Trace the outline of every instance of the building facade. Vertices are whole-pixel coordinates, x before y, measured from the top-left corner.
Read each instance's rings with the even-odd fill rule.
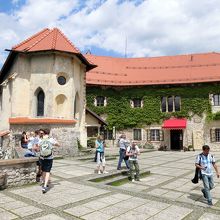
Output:
[[[181,150],[190,148],[201,149],[202,144],[209,144],[214,150],[220,150],[220,123],[219,118],[220,104],[219,100],[220,96],[220,54],[216,53],[209,53],[205,54],[197,54],[165,57],[145,58],[117,58],[88,55],[89,59],[96,63],[98,67],[92,70],[87,73],[87,105],[90,109],[106,119],[109,129],[116,129],[116,140],[123,131],[130,140],[135,140],[144,145],[152,145],[156,148],[164,148],[174,150]],[[109,145],[115,144],[115,141],[109,141]]]

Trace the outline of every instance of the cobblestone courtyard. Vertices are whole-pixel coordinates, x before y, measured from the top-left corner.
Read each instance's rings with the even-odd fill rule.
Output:
[[[99,177],[104,175],[94,174],[95,163],[90,160],[65,159],[55,160],[52,172],[52,181],[51,188],[46,194],[42,194],[40,185],[36,184],[17,188],[8,189],[0,192],[0,219],[26,219],[49,220],[76,219],[101,220],[114,219],[123,220],[136,219],[140,220],[145,219],[154,220],[178,220],[183,219],[216,220],[220,220],[220,179],[215,178],[215,187],[212,191],[214,207],[208,207],[201,193],[202,182],[195,185],[190,181],[194,173],[194,165],[195,155],[200,152],[165,152],[156,151],[152,152],[146,152],[141,155],[139,161],[141,170],[149,170],[151,174],[141,179],[141,182],[128,182],[119,186],[113,186],[105,184],[112,180],[107,180],[100,182],[87,181],[92,178]],[[107,161],[107,169],[110,173],[115,172],[118,158],[114,158],[116,159]],[[215,156],[216,160],[220,160],[220,152],[212,152]],[[220,167],[220,162],[217,162],[218,166]]]

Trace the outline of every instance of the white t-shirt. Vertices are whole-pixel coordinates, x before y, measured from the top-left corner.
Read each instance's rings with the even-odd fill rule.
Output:
[[[140,151],[139,147],[138,147],[136,144],[134,148],[130,146],[128,147],[127,148],[127,152],[130,153],[135,153],[135,155],[129,156],[129,160],[137,160],[137,156]]]

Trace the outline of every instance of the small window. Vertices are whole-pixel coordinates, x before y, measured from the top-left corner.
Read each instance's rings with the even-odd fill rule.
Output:
[[[96,126],[90,126],[92,127],[87,127],[87,136],[90,137],[97,137],[98,133],[98,127]]]
[[[142,140],[141,129],[133,129],[133,139],[136,140]]]
[[[113,140],[113,132],[114,131],[110,130],[106,129],[108,130],[104,130],[104,139],[107,140]]]
[[[220,129],[215,129],[215,140],[216,142],[220,142]]]
[[[214,96],[213,94],[213,98],[214,106],[220,106],[220,95],[219,94],[215,94]]]
[[[105,97],[101,96],[97,96],[96,99],[96,106],[104,106],[105,104]]]
[[[40,90],[37,95],[37,116],[44,116],[44,102],[45,96],[43,91],[41,90]]]
[[[60,76],[57,78],[57,82],[61,85],[65,85],[66,83],[66,78],[64,76]]]
[[[151,129],[150,132],[150,140],[153,141],[159,141],[160,139],[160,130],[158,129]]]
[[[134,108],[138,108],[142,107],[141,104],[142,100],[140,99],[134,98],[136,99],[131,100],[133,101],[133,106]]]

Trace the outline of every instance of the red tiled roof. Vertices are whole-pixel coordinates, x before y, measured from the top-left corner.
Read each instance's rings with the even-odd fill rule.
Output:
[[[13,51],[28,52],[38,51],[53,50],[63,51],[67,52],[76,53],[81,53],[60,30],[56,28],[51,29],[46,28],[17,45],[13,47],[12,48]]]
[[[187,120],[186,119],[182,119],[172,118],[171,119],[165,120],[163,125],[162,128],[169,129],[184,129],[186,128],[186,124]]]
[[[130,86],[133,85],[146,85],[169,84],[197,83],[204,82],[209,82],[220,81],[220,53],[212,53],[196,54],[184,55],[170,56],[147,58],[119,58],[109,57],[90,55],[84,55],[90,60],[98,66],[94,69],[89,71],[86,76],[86,80],[87,84],[96,85]]]
[[[36,118],[20,117],[16,117],[14,118],[9,118],[9,123],[12,124],[75,124],[76,122],[76,120],[59,119],[55,118]]]

